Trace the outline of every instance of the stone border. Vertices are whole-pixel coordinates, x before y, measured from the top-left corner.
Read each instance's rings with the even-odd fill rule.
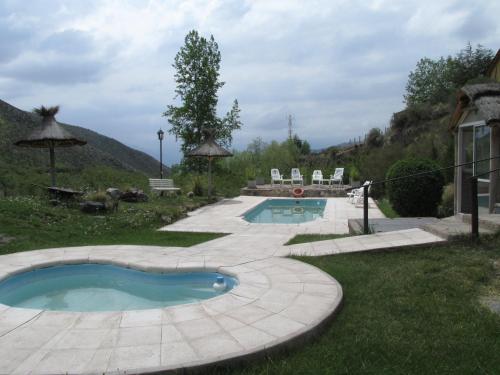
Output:
[[[305,197],[301,198],[287,197],[276,197],[270,196],[246,209],[245,211],[237,216],[243,224],[248,225],[254,226],[259,225],[290,225],[299,226],[316,222],[318,220],[329,220],[329,214],[326,206],[333,203],[326,198],[316,197]],[[254,223],[246,220],[245,215],[257,208],[259,205],[263,204],[268,201],[273,199],[278,200],[286,200],[284,199],[293,200],[298,200],[296,199],[305,200],[325,200],[325,206],[323,209],[323,216],[310,221],[298,223]]]
[[[342,288],[335,279],[315,267],[292,259],[270,258],[250,261],[246,258],[234,259],[230,265],[223,258],[201,258],[186,253],[186,249],[145,246],[90,246],[86,247],[51,249],[0,256],[0,278],[37,268],[63,264],[88,263],[105,263],[152,272],[185,272],[205,270],[221,272],[238,278],[240,284],[227,293],[201,302],[156,309],[115,312],[58,312],[0,306],[0,373],[94,373],[149,373],[184,370],[197,370],[220,363],[226,364],[250,359],[292,345],[313,334],[339,310],[342,300]]]

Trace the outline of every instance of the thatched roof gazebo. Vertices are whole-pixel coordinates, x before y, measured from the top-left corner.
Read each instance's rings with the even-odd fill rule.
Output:
[[[211,163],[213,158],[220,157],[227,157],[232,156],[232,153],[222,147],[215,142],[214,138],[213,131],[209,130],[205,130],[205,141],[199,146],[194,149],[188,153],[188,156],[199,157],[204,157],[208,158],[208,198],[212,197],[211,196]]]
[[[77,138],[64,129],[56,121],[55,116],[59,110],[59,106],[47,108],[42,106],[34,110],[35,113],[41,116],[41,126],[33,131],[29,136],[24,139],[15,142],[15,146],[38,148],[49,148],[50,156],[51,187],[56,187],[55,157],[55,147],[71,147],[77,145],[83,146],[88,142]]]

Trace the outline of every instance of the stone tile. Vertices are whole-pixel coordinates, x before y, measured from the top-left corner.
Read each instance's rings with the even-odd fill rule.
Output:
[[[157,325],[162,325],[162,311],[159,309],[151,309],[149,310],[143,310],[125,311],[122,313],[122,317],[120,327],[135,327]]]
[[[54,337],[59,331],[59,329],[55,327],[36,327],[22,326],[11,331],[7,334],[1,337],[0,338],[0,348],[28,349],[34,350],[42,347],[54,338]]]
[[[247,305],[228,312],[225,314],[245,324],[250,324],[271,314],[271,312],[257,306],[251,305]]]
[[[303,329],[305,325],[285,317],[281,315],[274,314],[272,315],[252,323],[252,326],[260,330],[277,337],[281,337],[289,335]]]
[[[107,336],[111,334],[111,329],[72,329],[67,332],[57,343],[55,346],[56,349],[95,349],[99,348]]]
[[[87,328],[91,329],[106,328],[111,329],[119,327],[122,315],[122,312],[94,312],[90,313],[81,314],[77,320],[73,325],[73,328],[78,329],[83,329]]]
[[[175,307],[168,309],[168,313],[170,316],[172,322],[177,323],[189,320],[193,320],[208,317],[207,312],[203,308],[203,307],[197,304],[189,304],[191,305],[181,306]]]
[[[85,373],[89,373],[104,374],[108,367],[111,356],[114,350],[110,348],[105,348],[103,349],[97,349],[94,353],[93,357],[89,362],[84,365],[83,372]]]
[[[119,371],[129,373],[134,373],[134,370],[145,369],[149,367],[159,367],[161,363],[161,346],[159,343],[155,345],[140,345],[128,347],[119,347],[114,350],[109,360],[108,371]]]
[[[201,338],[191,341],[191,345],[199,355],[203,358],[216,358],[222,356],[226,356],[233,353],[243,350],[243,348],[233,337],[226,333],[218,333],[220,334],[213,335],[206,337]]]
[[[200,359],[199,357],[193,349],[187,342],[183,341],[168,341],[162,342],[161,349],[161,365],[163,366],[186,365],[192,362],[196,361]]]
[[[118,331],[118,339],[116,345],[120,347],[131,346],[140,346],[154,344],[160,344],[161,340],[161,334],[162,326],[160,325],[158,326],[144,327],[140,327],[120,328]]]
[[[3,311],[0,315],[0,325],[15,327],[25,323],[31,320],[41,313],[41,310],[15,308],[11,307]]]
[[[82,371],[85,367],[92,359],[95,352],[94,350],[74,349],[64,349],[62,350],[50,350],[42,360],[38,364],[36,368],[36,372],[41,373],[47,373],[51,374],[58,373],[73,373]]]
[[[218,313],[222,313],[227,311],[232,310],[238,307],[243,306],[253,301],[253,299],[245,298],[238,295],[233,295],[232,293],[228,293],[218,298],[210,299],[206,301],[202,302],[202,305],[207,308]]]
[[[210,336],[221,331],[221,327],[212,319],[208,318],[199,319],[181,322],[176,324],[176,328],[189,340],[191,340],[202,337]]]
[[[5,355],[5,351],[3,350],[3,346],[0,346],[3,354],[0,357],[0,373],[5,374],[11,373],[33,353],[33,349],[18,349],[10,348],[8,351],[8,355]]]
[[[245,326],[240,328],[229,331],[230,335],[234,337],[238,342],[241,345],[246,349],[253,349],[260,346],[264,346],[272,342],[276,338],[268,334],[251,326]]]
[[[161,338],[161,342],[163,343],[176,341],[180,341],[184,340],[183,336],[179,330],[175,325],[172,324],[162,325]]]
[[[245,324],[235,319],[225,315],[222,314],[220,315],[213,316],[213,319],[221,326],[223,330],[228,331],[235,329],[240,328],[245,326]]]

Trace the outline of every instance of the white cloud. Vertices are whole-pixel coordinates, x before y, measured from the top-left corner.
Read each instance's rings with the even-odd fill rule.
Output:
[[[61,120],[90,128],[155,155],[158,147],[155,133],[159,127],[169,128],[161,114],[173,101],[175,84],[171,64],[188,31],[195,28],[207,36],[213,33],[222,53],[221,77],[226,83],[219,95],[219,114],[225,114],[234,98],[238,98],[245,128],[234,134],[234,147],[243,148],[257,135],[267,140],[286,138],[288,112],[294,114],[296,131],[316,148],[332,145],[363,134],[373,126],[386,126],[393,112],[403,109],[402,98],[407,76],[419,58],[454,54],[469,41],[497,49],[500,31],[495,18],[500,11],[500,5],[493,0],[479,2],[450,0],[437,1],[397,0],[317,0],[304,2],[299,0],[191,1],[175,0],[127,1],[123,0],[97,1],[35,1],[9,0],[0,4],[0,98],[27,110],[42,104],[61,104]],[[179,161],[179,144],[167,136],[167,162]]]

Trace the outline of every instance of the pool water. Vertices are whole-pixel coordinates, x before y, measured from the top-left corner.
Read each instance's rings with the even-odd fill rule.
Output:
[[[266,223],[289,224],[295,224],[307,222],[323,217],[324,209],[326,205],[326,199],[268,199],[249,211],[244,216],[245,220],[252,223]]]
[[[169,273],[164,274],[144,272],[116,266],[99,264],[80,264],[76,265],[64,265],[38,269],[12,276],[0,282],[0,303],[16,307],[64,311],[118,311],[157,308],[194,302],[214,297],[230,290],[237,284],[237,280],[232,277],[213,272]],[[215,290],[213,285],[219,275],[223,277],[227,287],[222,291]]]

